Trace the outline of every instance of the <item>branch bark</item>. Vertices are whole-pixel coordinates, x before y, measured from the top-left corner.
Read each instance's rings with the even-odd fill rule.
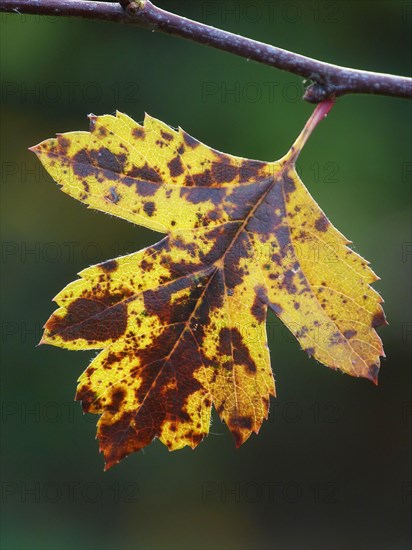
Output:
[[[21,14],[29,14],[78,17],[89,19],[120,22],[148,29],[161,31],[244,57],[301,76],[313,83],[305,90],[304,99],[312,103],[317,103],[329,97],[337,97],[347,94],[370,94],[408,98],[412,98],[412,78],[353,69],[327,63],[282,49],[194,21],[158,8],[150,0],[124,1],[117,3],[83,0],[0,0],[0,11]]]

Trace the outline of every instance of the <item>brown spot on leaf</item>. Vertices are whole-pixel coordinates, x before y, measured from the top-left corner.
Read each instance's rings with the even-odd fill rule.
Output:
[[[162,138],[166,140],[167,141],[172,141],[173,139],[173,135],[171,133],[161,130],[161,134]]]
[[[177,177],[184,173],[184,169],[179,155],[173,159],[167,164],[171,177]]]
[[[185,142],[187,146],[193,149],[197,148],[200,144],[200,142],[196,139],[191,136],[184,131],[182,131],[182,134]]]
[[[225,183],[229,183],[233,181],[237,177],[238,173],[238,168],[234,165],[217,162],[213,162],[211,170],[213,180],[220,184]]]
[[[86,178],[89,176],[96,174],[96,169],[91,163],[90,157],[85,150],[79,150],[72,158],[73,172],[78,176],[82,178]]]
[[[68,149],[70,145],[70,140],[67,138],[61,135],[59,136],[58,137],[58,144],[60,152],[60,154],[64,156],[67,155]]]
[[[113,259],[114,260],[109,260],[101,264],[100,265],[101,269],[106,272],[112,272],[116,270],[118,266],[118,262],[117,261]]]
[[[109,340],[115,340],[125,333],[127,322],[127,305],[121,302],[116,304],[116,298],[112,295],[100,295],[98,300],[92,298],[78,298],[71,302],[64,317],[60,318],[56,316],[52,316],[46,325],[46,329],[49,331],[51,336],[57,335],[65,341],[71,341],[79,339],[94,342],[103,342]]]
[[[202,187],[209,186],[213,184],[213,178],[210,170],[206,169],[205,171],[200,173],[194,174],[192,175],[192,179],[193,181],[195,186]]]
[[[239,168],[239,181],[242,183],[247,182],[253,180],[257,178],[261,169],[265,166],[265,163],[259,162],[261,161],[243,160]]]
[[[233,355],[234,363],[240,365],[244,365],[250,374],[256,373],[257,369],[256,365],[253,359],[250,354],[249,348],[245,344],[241,334],[237,328],[231,328],[230,331],[231,343],[232,341]]]
[[[291,270],[287,270],[284,275],[281,287],[286,289],[286,291],[290,294],[296,294],[297,292],[297,288],[295,282],[294,284],[294,279],[296,274],[295,272]]]
[[[145,163],[145,165],[140,167],[134,166],[128,173],[127,171],[127,176],[134,178],[138,178],[149,182],[160,183],[162,182],[162,179],[156,170]]]
[[[195,286],[193,277],[187,276],[176,280],[167,285],[162,286],[155,290],[148,290],[144,292],[144,303],[148,314],[158,316],[162,323],[167,324],[182,322],[182,323],[188,320],[196,305],[198,299],[202,293],[206,279],[206,275],[199,279],[199,281]],[[172,303],[172,298],[174,294],[183,290],[187,290],[187,295],[183,295],[180,299],[175,299]]]
[[[144,212],[150,217],[156,212],[156,206],[154,202],[150,201],[144,203],[143,208]]]
[[[283,188],[286,194],[290,194],[296,190],[296,186],[295,182],[292,178],[285,174],[283,177],[282,184],[283,184]]]
[[[234,416],[230,418],[229,422],[230,428],[235,427],[247,430],[251,430],[253,425],[252,420],[249,416]]]
[[[143,128],[135,127],[137,128],[133,128],[132,133],[133,137],[137,138],[135,139],[140,139],[144,137],[144,132]]]
[[[138,180],[128,177],[121,179],[121,182],[128,187],[135,187],[136,193],[143,197],[154,196],[159,189],[159,185],[151,182]]]
[[[252,314],[258,322],[264,322],[266,315],[266,305],[268,301],[267,294],[265,287],[261,285],[257,285],[254,290],[255,290],[255,296],[251,311]]]
[[[89,385],[83,385],[77,390],[75,399],[82,402],[82,407],[85,413],[89,412],[95,400],[95,392],[91,389]]]
[[[318,231],[325,232],[326,232],[330,224],[326,217],[323,215],[321,215],[315,222],[315,227]]]
[[[126,154],[115,154],[111,152],[107,147],[103,147],[97,150],[91,150],[89,153],[94,165],[106,170],[120,174],[124,171],[125,164],[126,160]]]
[[[121,407],[123,401],[125,400],[126,396],[126,391],[122,388],[114,388],[112,392],[110,397],[111,401],[110,402],[106,407],[106,409],[112,413],[115,413],[119,411]]]
[[[379,309],[374,315],[372,319],[371,326],[374,328],[387,324],[386,318],[382,309]]]

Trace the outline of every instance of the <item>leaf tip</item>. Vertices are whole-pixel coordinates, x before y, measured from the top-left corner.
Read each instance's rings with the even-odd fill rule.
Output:
[[[104,472],[106,472],[118,464],[125,458],[127,458],[127,455],[122,457],[118,459],[113,458],[107,450],[101,447],[100,446],[99,452],[103,454],[104,460]]]
[[[366,376],[368,380],[369,380],[376,386],[378,386],[378,378],[380,367],[378,364],[374,364],[369,367],[369,368],[368,372]]]
[[[106,462],[105,461],[103,471],[106,472],[114,465],[114,463]]]
[[[43,333],[40,339],[38,345],[37,343],[37,347],[40,346],[42,346],[49,343],[48,339],[47,338],[47,333],[46,329]],[[43,326],[44,329],[48,328],[47,327],[46,328],[47,322],[46,325]]]

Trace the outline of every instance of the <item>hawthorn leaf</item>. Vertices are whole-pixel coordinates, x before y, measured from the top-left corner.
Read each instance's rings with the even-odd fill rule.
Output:
[[[172,451],[188,445],[193,448],[208,434],[212,404],[231,431],[239,447],[268,417],[269,397],[276,395],[265,327],[268,308],[272,309],[298,340],[304,350],[324,365],[352,376],[365,377],[376,383],[383,347],[375,328],[386,323],[379,294],[369,285],[378,279],[365,260],[347,246],[351,243],[334,228],[302,183],[295,169],[296,159],[314,128],[334,104],[330,99],[319,104],[288,153],[276,162],[250,160],[225,154],[206,146],[180,129],[176,130],[147,115],[142,126],[124,114],[90,116],[90,132],[67,132],[31,148],[64,192],[90,207],[166,234],[161,241],[140,251],[87,268],[54,298],[59,307],[48,319],[41,342],[73,350],[102,349],[80,377],[76,396],[86,412],[100,414],[97,434],[107,469],[126,456],[145,447],[156,437]]]

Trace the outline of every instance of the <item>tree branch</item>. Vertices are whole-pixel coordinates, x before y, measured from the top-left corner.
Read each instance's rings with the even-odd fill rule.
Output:
[[[60,16],[69,16],[125,23],[153,30],[157,30],[197,42],[298,75],[313,82],[305,91],[304,99],[313,103],[317,103],[328,97],[336,97],[352,93],[372,94],[408,98],[412,97],[412,78],[347,68],[323,62],[197,22],[163,10],[153,5],[150,0],[138,0],[134,2],[126,0],[117,3],[83,0],[0,0],[0,12]]]

